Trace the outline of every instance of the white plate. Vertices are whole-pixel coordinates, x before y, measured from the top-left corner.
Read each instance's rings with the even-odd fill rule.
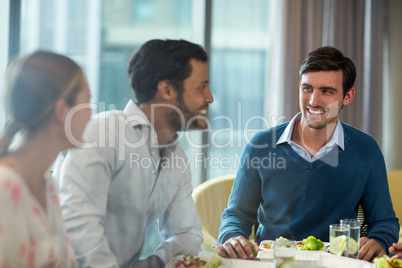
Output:
[[[261,241],[261,242],[259,246],[259,249],[263,251],[269,250],[273,250],[272,249],[268,249],[263,247],[263,243],[267,244],[273,242],[273,240],[265,240]]]
[[[305,261],[299,264],[303,266],[296,265],[296,267],[311,267],[309,266],[305,266],[306,261],[311,264],[316,264],[321,263],[322,267],[326,267],[325,264],[331,264],[327,267],[340,268],[375,268],[375,264],[364,261],[338,256],[322,251],[297,251],[296,256],[296,260],[301,261]],[[263,262],[272,262],[273,255],[273,251],[260,251],[257,257]]]
[[[338,268],[346,268],[344,267],[351,268],[375,268],[375,264],[367,262],[368,261],[363,261],[350,258],[338,256],[325,252],[323,252],[320,257],[319,263],[320,262],[322,262],[322,265],[325,265],[326,263],[331,265],[331,267]]]
[[[309,261],[315,261],[319,259],[319,256],[323,253],[327,253],[324,251],[306,251],[298,250],[297,249],[295,258],[296,260]],[[262,261],[272,261],[273,257],[273,250],[271,249],[269,250],[263,250],[258,252],[257,257],[258,258]]]
[[[272,263],[267,263],[256,260],[249,260],[233,259],[229,259],[221,258],[223,263],[220,267],[221,268],[272,268]],[[182,259],[184,255],[179,255],[174,258],[167,264],[165,268],[175,268],[175,265],[177,261],[182,260]],[[200,252],[200,256],[196,256],[205,261],[208,261],[212,255],[212,253],[208,252]]]

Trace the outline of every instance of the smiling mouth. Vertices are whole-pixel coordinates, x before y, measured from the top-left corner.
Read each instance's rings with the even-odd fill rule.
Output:
[[[208,108],[208,106],[206,106],[202,107],[199,111],[199,114],[203,116],[206,116]]]
[[[320,110],[322,109],[316,110],[315,110],[311,108],[307,108],[307,111],[312,115],[321,115],[325,113],[325,110]]]

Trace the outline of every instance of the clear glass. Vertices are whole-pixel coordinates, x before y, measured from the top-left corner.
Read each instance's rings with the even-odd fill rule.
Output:
[[[360,234],[361,222],[359,219],[341,219],[340,222],[341,225],[349,225],[350,227],[350,238],[348,247],[349,253],[349,257],[357,259],[359,259],[360,238]]]
[[[331,253],[338,256],[348,256],[348,246],[350,235],[350,229],[349,225],[333,224],[329,226],[329,233],[330,249],[330,253]]]
[[[296,241],[292,240],[286,241],[282,241],[280,240],[273,243],[274,259],[274,266],[275,268],[284,267],[294,267],[295,265],[296,245]]]

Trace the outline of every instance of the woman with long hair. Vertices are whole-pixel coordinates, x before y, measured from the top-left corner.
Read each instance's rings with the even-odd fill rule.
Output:
[[[72,60],[65,56],[49,52],[39,51],[13,61],[7,71],[4,89],[7,121],[4,132],[0,139],[0,268],[7,267],[75,267],[75,257],[70,243],[65,232],[61,216],[57,190],[48,170],[59,153],[64,150],[78,146],[82,141],[82,135],[85,127],[91,116],[89,105],[90,92],[82,69]]]

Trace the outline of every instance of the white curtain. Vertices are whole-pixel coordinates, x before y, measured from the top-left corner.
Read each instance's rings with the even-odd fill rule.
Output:
[[[272,37],[268,46],[266,91],[265,116],[270,119],[274,117],[285,116],[288,121],[299,111],[298,100],[298,70],[307,53],[319,47],[328,45],[336,47],[340,50],[356,64],[357,76],[355,84],[356,95],[351,105],[344,108],[341,114],[341,120],[358,128],[370,134],[381,144],[382,130],[383,59],[383,50],[385,37],[386,1],[378,0],[273,0],[272,14],[269,15],[271,29],[269,33]]]

